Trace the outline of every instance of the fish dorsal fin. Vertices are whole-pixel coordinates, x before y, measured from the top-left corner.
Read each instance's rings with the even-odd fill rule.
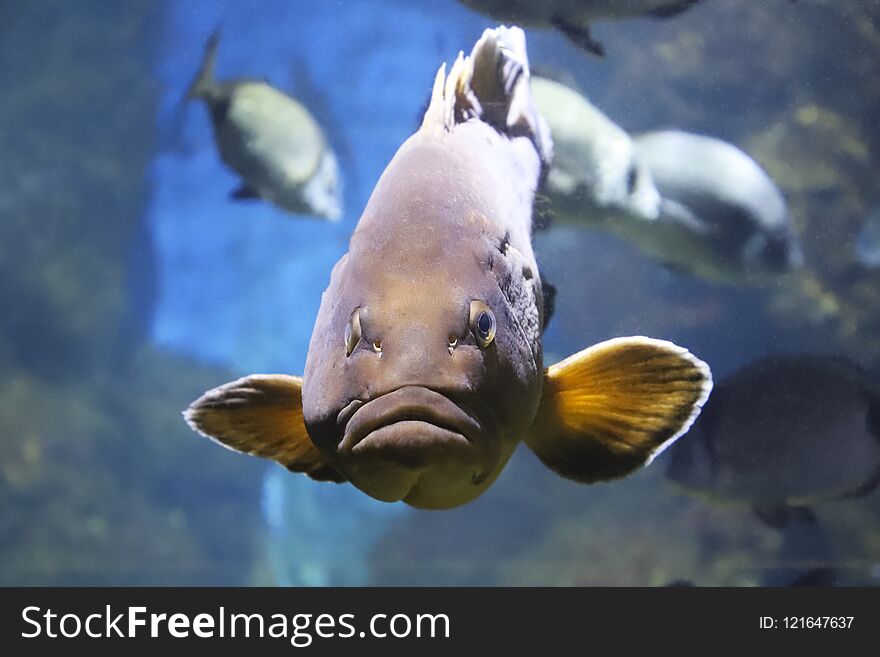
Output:
[[[711,373],[707,365],[684,349],[670,342],[643,337],[629,337],[609,340],[584,350],[549,368],[546,373],[540,406],[525,442],[546,465],[564,477],[587,483],[621,477],[648,463],[677,438],[686,432],[696,418],[712,387]]]
[[[604,57],[606,53],[604,45],[600,42],[593,38],[589,23],[583,22],[579,23],[559,18],[555,18],[550,22],[558,29],[575,45],[599,57]]]
[[[447,77],[445,64],[441,66],[436,75],[430,102],[420,129],[430,131],[452,131],[457,125],[472,119],[478,119],[492,126],[500,133],[512,137],[527,137],[533,142],[544,166],[549,166],[552,156],[552,142],[548,126],[535,108],[529,85],[529,69],[524,32],[520,28],[500,26],[494,29],[487,29],[475,45],[470,55],[466,57],[460,52]]]
[[[449,130],[451,126],[448,119],[449,109],[447,105],[445,91],[446,73],[446,64],[442,63],[436,74],[429,103],[424,115],[420,130],[424,131],[439,130]],[[461,57],[462,53],[458,55]]]
[[[272,375],[251,375],[210,390],[194,401],[183,415],[192,429],[232,450],[275,460],[293,472],[301,472],[316,480],[339,482],[346,481],[326,460],[310,440],[303,420],[302,401],[302,378],[276,374]]]
[[[200,67],[187,92],[186,99],[190,100],[198,98],[209,100],[213,97],[216,91],[217,85],[214,79],[214,73],[220,36],[220,31],[218,27],[208,38],[205,45],[202,61]]]

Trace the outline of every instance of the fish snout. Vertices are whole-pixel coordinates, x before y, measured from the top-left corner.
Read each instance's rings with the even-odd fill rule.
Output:
[[[369,367],[369,389],[385,391],[408,387],[419,387],[447,393],[452,391],[469,392],[474,389],[474,381],[482,367],[482,358],[457,347],[458,336],[452,331],[445,332],[431,328],[420,322],[414,321],[409,325],[375,333],[369,342],[376,354],[375,360]],[[459,395],[451,395],[456,400]]]
[[[481,454],[477,460],[487,462],[497,455],[498,449],[479,415],[471,409],[434,390],[419,386],[405,386],[370,399],[352,401],[337,416],[337,425],[342,437],[337,449],[342,458],[363,457],[418,467],[431,461],[476,452]]]

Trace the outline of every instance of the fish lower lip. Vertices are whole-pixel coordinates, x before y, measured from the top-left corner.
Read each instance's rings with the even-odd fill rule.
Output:
[[[369,447],[389,446],[395,442],[401,447],[419,447],[431,442],[468,444],[474,442],[483,432],[482,426],[475,416],[445,396],[428,388],[409,386],[385,394],[356,406],[350,405],[340,413],[340,421],[346,425],[338,450],[354,454],[356,448],[363,443],[362,451]]]

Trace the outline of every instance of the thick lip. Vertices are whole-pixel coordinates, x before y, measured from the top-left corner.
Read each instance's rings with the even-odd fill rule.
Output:
[[[337,448],[343,453],[359,453],[375,448],[456,445],[463,447],[483,442],[484,430],[476,414],[437,391],[421,386],[406,386],[381,395],[368,401],[356,400],[345,407],[338,415],[338,426],[344,426],[343,437]]]

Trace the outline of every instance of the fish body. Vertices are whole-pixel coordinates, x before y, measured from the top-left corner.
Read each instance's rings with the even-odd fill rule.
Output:
[[[542,1],[528,0],[460,0],[463,4],[497,20],[512,22],[534,27],[556,27],[576,44],[597,55],[604,55],[604,47],[591,36],[590,27],[593,20],[616,19],[645,15],[657,17],[670,17],[682,12],[700,0],[546,0]]]
[[[280,375],[252,375],[207,392],[184,413],[191,427],[231,448],[270,458],[319,480],[348,481],[375,499],[433,509],[456,507],[482,494],[499,475],[518,444],[524,441],[550,469],[579,482],[593,482],[623,476],[646,463],[688,428],[712,386],[708,367],[681,347],[643,337],[613,339],[579,352],[549,368],[544,368],[541,338],[545,315],[543,287],[531,243],[534,196],[552,155],[552,141],[531,97],[524,33],[518,27],[486,30],[467,58],[461,54],[448,73],[441,66],[421,128],[401,146],[378,181],[351,239],[348,253],[336,264],[319,309],[302,378]]]
[[[866,493],[880,483],[880,387],[875,379],[847,361],[828,357],[768,357],[738,372],[718,384],[700,418],[687,437],[672,449],[667,476],[683,487],[717,500],[746,503],[765,510],[795,507]]]
[[[202,66],[188,93],[188,98],[203,100],[209,109],[217,148],[223,162],[241,177],[242,185],[231,194],[237,199],[262,198],[291,213],[321,217],[334,221],[341,217],[341,189],[337,159],[318,123],[303,105],[290,96],[261,80],[244,79],[215,81],[213,75],[218,37],[215,33],[209,40]]]
[[[660,224],[699,235],[702,239],[691,240],[696,248],[682,249],[675,264],[704,274],[708,278],[725,278],[760,279],[792,271],[802,265],[803,257],[799,241],[790,220],[784,196],[765,170],[747,154],[733,145],[716,138],[674,130],[665,130],[638,135],[634,140],[637,157],[647,167],[662,198]]]
[[[800,244],[789,218],[784,197],[767,173],[743,151],[721,140],[674,130],[647,133],[634,139],[577,91],[553,81],[535,77],[533,85],[536,106],[547,121],[554,140],[555,155],[544,191],[550,202],[553,217],[562,223],[593,227],[618,236],[661,264],[716,282],[759,282],[794,269],[802,263]]]
[[[360,483],[376,471],[366,441],[357,442],[359,433],[351,428],[376,405],[378,414],[387,403],[392,417],[399,403],[442,408],[471,442],[448,440],[412,455],[432,463],[432,472],[409,471],[400,480],[384,475],[362,485],[380,499],[398,499],[412,478],[436,476],[438,483],[422,481],[428,489],[443,485],[450,500],[463,500],[491,484],[537,410],[543,369],[541,343],[543,293],[531,241],[532,205],[544,158],[549,158],[550,143],[536,114],[522,116],[524,136],[511,138],[486,120],[467,120],[455,124],[452,115],[470,103],[454,86],[463,74],[466,64],[459,59],[446,82],[441,70],[422,128],[403,144],[378,182],[352,238],[348,256],[336,267],[322,302],[305,369],[303,401],[307,425],[320,448],[335,449],[340,439],[336,427],[339,408],[356,398],[389,396],[370,402],[352,416],[337,454],[352,482]],[[487,360],[468,327],[474,299],[493,310],[496,349],[508,357]],[[363,345],[343,360],[335,327],[348,325],[354,308],[358,309]],[[328,353],[336,356],[344,370],[343,376],[328,365]],[[429,387],[424,385],[426,371],[436,372]],[[421,498],[417,486],[409,495],[414,502]],[[486,418],[472,422],[483,406]],[[498,48],[495,36],[485,47]],[[505,111],[497,118],[506,129]],[[458,400],[461,410],[443,397]],[[461,363],[449,368],[450,358]]]

